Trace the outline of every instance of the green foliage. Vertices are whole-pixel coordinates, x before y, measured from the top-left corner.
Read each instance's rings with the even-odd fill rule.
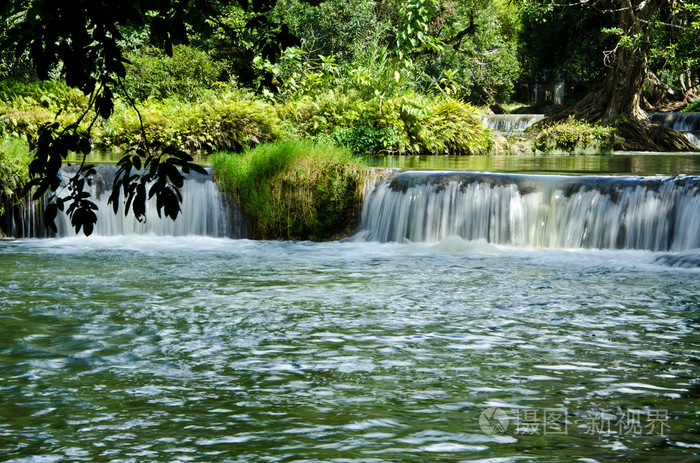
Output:
[[[346,147],[356,154],[361,155],[366,155],[387,154],[399,151],[402,139],[399,130],[395,127],[378,128],[366,126],[357,126],[353,127],[342,127],[334,129],[329,135],[321,133],[315,138],[320,141],[329,141],[338,146],[342,146]]]
[[[408,92],[399,96],[369,100],[328,92],[313,98],[308,97],[280,106],[280,115],[297,127],[302,136],[336,143],[347,147],[357,154],[397,153],[402,154],[473,154],[486,152],[491,143],[490,133],[481,123],[476,114],[476,109],[470,105],[444,96],[431,98]]]
[[[127,72],[124,81],[125,89],[131,97],[141,101],[150,98],[164,99],[175,96],[192,101],[203,95],[221,75],[225,67],[223,63],[214,61],[207,53],[190,46],[182,45],[173,46],[172,56],[168,56],[160,49],[148,47],[132,51],[126,54],[126,59],[131,63],[126,67]]]
[[[634,1],[628,4],[637,11],[629,17],[627,5],[621,9],[618,2],[604,0],[595,4],[584,2],[570,4],[547,0],[526,0],[523,4],[523,27],[520,40],[521,58],[527,76],[535,81],[546,76],[551,80],[557,78],[578,80],[591,87],[599,83],[618,54],[623,51],[637,50],[647,59],[648,69],[668,85],[687,91],[697,85],[700,74],[700,0],[690,0],[679,2],[644,2]]]
[[[28,167],[32,157],[31,152],[26,142],[16,138],[0,138],[0,216],[4,213],[7,206],[18,200],[21,191],[29,180],[29,171]]]
[[[138,113],[125,104],[118,102],[113,117],[95,130],[96,141],[98,145],[106,147],[122,147],[127,146],[140,139],[144,133],[148,141],[170,146],[177,146],[190,152],[221,150],[231,150],[236,151],[265,142],[275,140],[282,136],[282,131],[278,117],[270,105],[246,98],[246,95],[234,92],[225,92],[218,95],[212,94],[207,98],[199,102],[191,102],[171,98],[162,101],[150,100],[142,103]]]
[[[416,79],[422,81],[424,87],[439,86],[447,93],[475,103],[490,104],[495,100],[507,102],[513,92],[515,83],[520,76],[521,66],[517,58],[517,32],[520,27],[515,3],[468,1],[450,3],[444,2],[440,15],[431,26],[434,34],[438,34],[444,44],[444,49],[437,53],[426,55],[416,62]]]
[[[700,112],[700,98],[696,100],[692,101],[682,112],[688,113],[689,112]]]
[[[648,31],[647,35],[650,42],[649,65],[658,77],[671,86],[696,93],[697,86],[700,81],[700,0],[686,0],[682,2],[673,3],[673,8],[664,9],[658,14]]]
[[[300,47],[287,49],[277,61],[266,61],[260,58],[256,62],[257,68],[274,76],[272,82],[279,93],[276,98],[286,101],[321,92],[356,93],[359,97],[370,100],[387,98],[410,91],[426,94],[441,93],[479,103],[495,99],[504,100],[511,95],[520,70],[516,52],[516,32],[519,28],[517,13],[512,4],[504,2],[450,2],[434,0],[414,0],[409,2],[357,0],[350,2],[328,0],[315,7],[300,4],[298,0],[283,0],[278,6],[281,15],[302,39]]]
[[[228,71],[237,81],[248,87],[270,86],[271,75],[253,64],[256,58],[274,63],[279,55],[285,48],[299,44],[298,38],[290,33],[288,24],[282,22],[279,15],[274,10],[278,0],[257,0],[253,2],[246,0],[240,0],[232,2],[216,2],[217,14],[208,16],[206,21],[210,31],[197,37],[198,42],[207,48],[217,60],[228,63]]]
[[[434,154],[467,155],[482,154],[486,153],[492,142],[490,131],[487,130],[475,115],[475,109],[456,100],[444,98],[436,101],[431,107],[431,116],[425,121],[426,133],[423,143],[427,152]]]
[[[86,97],[79,91],[69,88],[63,81],[41,81],[23,82],[12,79],[0,80],[0,137],[8,136],[20,138],[32,144],[36,143],[40,127],[49,122],[58,121],[65,126],[75,122],[87,106],[88,102]]]
[[[398,10],[398,30],[396,37],[395,53],[398,60],[406,69],[413,65],[413,56],[428,52],[433,53],[439,53],[444,50],[442,42],[436,35],[431,34],[430,25],[437,19],[441,3],[437,0],[410,0],[404,2],[400,2]]]
[[[78,111],[84,109],[88,102],[82,92],[67,86],[63,81],[57,80],[24,82],[16,79],[0,80],[0,108],[19,110],[42,107],[54,112],[61,110],[70,111]]]
[[[614,35],[600,33],[604,29],[610,29],[617,26],[614,14],[606,14],[581,4],[566,6],[550,0],[530,0],[523,3],[522,14],[522,27],[519,38],[520,58],[527,76],[534,81],[540,81],[544,78],[552,79],[577,79],[588,85],[594,85],[604,76],[607,70],[603,61],[604,51],[613,49],[615,45]]]
[[[569,117],[566,121],[544,126],[535,126],[529,130],[534,133],[534,144],[537,151],[550,154],[603,154],[612,152],[614,144],[614,128],[588,124]]]
[[[376,13],[377,5],[374,0],[327,0],[319,2],[315,7],[298,0],[279,0],[275,9],[281,21],[289,25],[290,31],[300,39],[300,48],[309,51],[311,61],[315,61],[320,56],[333,56],[338,63],[345,64],[355,63],[356,52],[360,49],[377,34],[381,34],[385,26],[380,21]]]
[[[70,151],[78,151],[86,155],[92,151],[91,130],[98,120],[108,120],[114,111],[116,93],[126,76],[122,29],[137,26],[148,26],[150,43],[163,49],[167,55],[172,55],[175,42],[187,43],[193,29],[206,32],[206,18],[214,17],[220,2],[192,1],[164,2],[160,0],[142,0],[138,2],[95,2],[83,0],[34,0],[3,2],[0,11],[3,20],[1,49],[13,49],[17,57],[25,53],[35,69],[37,77],[43,80],[58,76],[63,77],[68,86],[80,89],[89,99],[89,107],[73,121],[64,126],[60,120],[44,124],[38,129],[35,160],[30,164],[31,186],[36,188],[34,198],[50,193],[44,215],[46,224],[55,229],[54,219],[58,210],[65,210],[77,232],[82,228],[89,236],[96,220],[96,205],[84,189],[91,166],[82,165],[69,181],[70,196],[66,199],[57,197],[59,168]],[[141,145],[120,160],[121,172],[127,175],[133,167],[136,174],[122,179],[125,193],[138,219],[144,217],[140,212],[145,209],[146,194],[142,194],[146,181],[150,182],[149,196],[156,196],[158,214],[165,208],[166,214],[174,218],[179,211],[179,184],[182,177],[175,165],[185,170],[198,169],[189,156],[174,146],[150,145],[143,139]],[[284,27],[277,33],[271,33],[267,15],[277,0],[239,1],[240,8],[252,12],[245,22],[245,28],[270,32],[263,48],[266,56],[273,57],[289,39]],[[140,171],[140,165],[152,166],[148,171]]]
[[[324,145],[302,140],[300,141],[261,145],[240,155],[220,152],[212,156],[214,175],[225,191],[234,196],[241,204],[252,226],[253,237],[264,239],[303,239],[326,240],[346,236],[354,230],[357,219],[357,211],[361,200],[360,193],[365,171],[361,160],[352,156],[348,151],[331,145]]]

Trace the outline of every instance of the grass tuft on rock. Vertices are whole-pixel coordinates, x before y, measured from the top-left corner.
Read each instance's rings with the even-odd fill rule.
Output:
[[[351,154],[349,150],[332,145],[320,144],[307,140],[299,140],[280,143],[264,144],[240,154],[221,152],[214,153],[211,158],[215,177],[225,193],[234,197],[241,205],[245,213],[254,239],[309,239],[319,241],[337,239],[351,234],[356,228],[366,170],[364,161]]]

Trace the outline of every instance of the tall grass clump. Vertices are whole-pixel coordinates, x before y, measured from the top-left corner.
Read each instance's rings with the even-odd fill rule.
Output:
[[[29,180],[28,166],[32,158],[31,152],[27,144],[24,140],[9,137],[0,139],[0,216],[6,212],[7,208],[17,201],[21,191]]]
[[[365,172],[364,162],[351,154],[349,150],[332,145],[318,144],[308,140],[300,140],[281,143],[264,144],[240,154],[220,152],[212,154],[212,160],[214,175],[224,191],[235,198],[241,205],[247,217],[253,237],[261,239],[301,239],[324,240],[336,239],[351,234],[356,227]]]

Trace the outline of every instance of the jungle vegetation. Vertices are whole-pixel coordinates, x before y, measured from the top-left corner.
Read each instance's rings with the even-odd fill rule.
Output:
[[[95,149],[118,149],[124,153],[111,202],[125,201],[139,218],[146,200],[154,195],[165,216],[177,217],[182,172],[202,169],[192,160],[192,152],[248,151],[264,143],[309,139],[322,146],[336,145],[357,155],[390,153],[467,154],[486,153],[493,140],[477,118],[486,106],[501,112],[504,103],[530,100],[534,85],[564,81],[570,89],[566,105],[550,118],[550,124],[570,124],[569,130],[546,129],[573,139],[571,127],[606,139],[614,132],[614,143],[621,148],[693,150],[679,134],[650,124],[645,111],[661,107],[680,109],[694,101],[700,89],[700,0],[460,0],[143,0],[128,2],[81,0],[6,0],[0,8],[0,136],[24,140],[34,153],[26,183],[36,197],[49,194],[46,217],[48,224],[59,210],[67,211],[75,227],[89,234],[95,221],[94,204],[84,190],[90,174],[90,153]],[[68,186],[69,196],[58,197],[58,169],[70,151],[84,154],[84,163]]]

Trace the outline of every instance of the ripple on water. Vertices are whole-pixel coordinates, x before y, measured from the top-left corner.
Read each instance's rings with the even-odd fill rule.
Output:
[[[269,243],[215,239],[131,237],[0,242],[3,284],[0,293],[0,447],[3,457],[26,460],[279,461],[293,459],[316,461],[368,461],[444,459],[503,461],[562,458],[623,460],[632,453],[657,458],[693,458],[698,455],[697,391],[699,351],[696,330],[700,300],[695,271],[659,265],[653,253],[617,251],[563,251],[515,249],[449,239],[435,245],[356,243]],[[602,412],[612,420],[625,410],[642,410],[641,421],[652,411],[667,411],[670,425],[667,437],[635,433],[588,434],[587,412]],[[518,435],[512,422],[526,410],[542,414],[548,409],[568,410],[569,435]],[[490,435],[480,427],[480,415],[486,408],[500,409],[512,419],[506,434]]]

